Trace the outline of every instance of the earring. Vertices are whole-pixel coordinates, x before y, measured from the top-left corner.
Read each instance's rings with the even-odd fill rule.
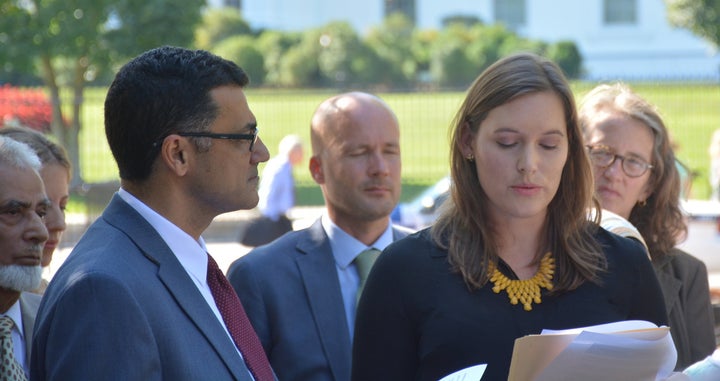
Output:
[[[466,155],[466,159],[471,162],[474,161],[474,155],[471,153],[470,153]]]
[[[647,200],[642,200],[637,202],[638,206],[643,207],[647,205]]]

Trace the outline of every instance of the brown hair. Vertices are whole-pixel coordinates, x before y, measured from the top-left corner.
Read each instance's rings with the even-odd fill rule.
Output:
[[[600,110],[614,111],[643,123],[650,129],[653,135],[653,143],[650,174],[648,186],[652,191],[644,205],[636,204],[631,211],[629,221],[635,225],[647,243],[650,255],[655,260],[667,254],[687,233],[687,226],[680,207],[681,180],[668,131],[656,107],[635,93],[626,84],[616,83],[611,85],[605,84],[595,87],[582,99],[579,117],[582,128],[588,133],[590,119],[594,113]]]
[[[0,134],[11,138],[17,141],[27,144],[36,154],[39,158],[43,167],[49,164],[58,164],[67,169],[69,179],[72,172],[72,167],[65,150],[63,147],[53,142],[40,132],[24,127],[5,127],[0,130]]]
[[[489,217],[488,206],[489,200],[478,179],[475,165],[464,157],[462,152],[461,131],[466,125],[475,134],[491,110],[525,94],[548,91],[556,94],[563,104],[568,136],[568,156],[557,192],[548,207],[546,226],[541,249],[536,256],[536,262],[543,252],[551,251],[555,257],[556,265],[554,293],[576,288],[587,280],[595,280],[598,272],[606,268],[605,258],[592,234],[598,226],[587,219],[588,208],[598,203],[593,199],[593,179],[589,160],[582,142],[573,95],[560,68],[551,61],[533,54],[516,54],[500,60],[489,67],[474,81],[467,93],[466,97],[453,122],[451,142],[451,193],[437,221],[431,229],[433,239],[439,247],[447,250],[450,263],[454,270],[460,273],[470,288],[481,288],[488,280],[488,263],[496,263],[498,259],[498,242]]]

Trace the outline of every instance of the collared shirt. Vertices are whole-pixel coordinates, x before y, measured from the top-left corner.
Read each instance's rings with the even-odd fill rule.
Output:
[[[11,333],[13,344],[15,358],[25,371],[26,375],[29,374],[28,362],[26,358],[26,344],[24,336],[24,328],[20,303],[18,299],[5,313],[0,315],[1,316],[7,316],[11,318],[15,325]]]
[[[192,280],[224,329],[230,340],[234,342],[226,326],[207,282],[207,269],[208,265],[206,245],[202,237],[196,240],[164,217],[156,212],[124,189],[120,188],[118,195],[142,216],[158,233],[173,253]],[[235,346],[238,354],[242,357],[239,349]]]
[[[276,156],[267,163],[262,173],[261,180],[258,192],[259,198],[258,208],[264,216],[266,216],[275,221],[278,221],[279,216],[284,215],[294,206],[294,179],[291,164],[288,157],[284,156]]]
[[[328,237],[335,262],[343,300],[351,341],[353,338],[356,307],[356,299],[359,283],[359,276],[356,267],[353,263],[356,256],[363,251],[370,247],[382,250],[387,246],[393,242],[393,234],[392,225],[388,217],[388,226],[381,236],[371,245],[367,246],[344,231],[333,222],[325,212],[321,218],[321,223],[324,230]]]

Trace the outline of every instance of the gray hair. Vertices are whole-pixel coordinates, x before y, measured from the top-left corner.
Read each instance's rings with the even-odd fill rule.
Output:
[[[42,163],[36,153],[26,144],[4,136],[0,136],[0,165],[8,165],[15,168],[22,169],[30,168],[38,172],[40,171]]]
[[[278,147],[279,151],[279,154],[287,156],[291,151],[297,147],[301,147],[303,144],[301,138],[297,135],[286,135],[280,142]]]

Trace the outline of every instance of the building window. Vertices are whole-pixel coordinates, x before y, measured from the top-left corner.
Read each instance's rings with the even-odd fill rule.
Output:
[[[384,0],[385,10],[385,17],[395,13],[400,13],[404,15],[414,25],[416,21],[415,0]]]
[[[637,23],[637,0],[603,0],[603,20],[606,25],[632,25]]]
[[[526,11],[525,0],[494,0],[494,16],[495,22],[504,24],[508,28],[513,30],[526,25]]]

